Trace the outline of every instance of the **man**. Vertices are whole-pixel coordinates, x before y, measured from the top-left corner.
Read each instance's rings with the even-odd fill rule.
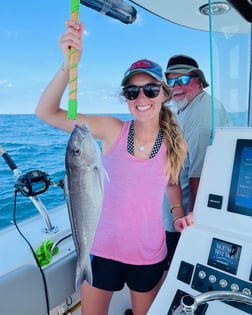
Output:
[[[213,113],[212,108],[211,96],[203,89],[209,86],[204,74],[194,59],[185,55],[175,55],[169,59],[165,73],[168,84],[172,90],[172,100],[177,110],[177,118],[182,130],[188,145],[188,153],[180,177],[183,201],[183,205],[177,204],[169,205],[166,197],[164,198],[163,213],[164,224],[167,235],[168,257],[168,267],[169,267],[179,239],[180,233],[176,232],[173,226],[173,221],[176,216],[176,209],[182,207],[185,215],[193,210],[206,151],[207,147],[211,142],[213,127],[221,127],[230,125],[229,117],[223,105],[214,98]],[[212,121],[214,118],[214,126]]]

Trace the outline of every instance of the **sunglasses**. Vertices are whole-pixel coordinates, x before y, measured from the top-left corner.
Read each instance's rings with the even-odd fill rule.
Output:
[[[197,77],[196,75],[184,75],[186,76],[175,77],[177,78],[172,78],[168,79],[167,77],[167,83],[171,89],[172,88],[175,86],[175,82],[176,83],[181,86],[188,85],[190,83],[191,79]]]
[[[139,86],[133,85],[127,86],[123,88],[123,94],[127,100],[134,100],[139,96],[140,90],[141,89],[142,89],[145,96],[149,98],[154,98],[158,96],[160,91],[161,85],[162,84],[152,84],[150,83],[143,86]]]

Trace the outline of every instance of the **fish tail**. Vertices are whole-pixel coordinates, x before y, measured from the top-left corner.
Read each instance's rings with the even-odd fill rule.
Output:
[[[80,291],[79,290],[83,282],[86,281],[88,282],[91,287],[93,283],[92,271],[91,267],[91,263],[89,259],[87,263],[86,262],[83,269],[83,265],[79,264],[77,264],[76,273],[76,291]]]

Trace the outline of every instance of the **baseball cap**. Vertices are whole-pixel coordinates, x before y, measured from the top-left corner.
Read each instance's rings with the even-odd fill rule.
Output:
[[[131,64],[131,66],[127,69],[121,82],[121,86],[124,86],[132,75],[143,72],[148,74],[157,80],[161,82],[166,82],[165,78],[163,74],[163,71],[160,65],[153,61],[146,59],[141,59]]]
[[[201,79],[204,88],[208,87],[209,85],[202,70],[200,69],[199,68],[198,64],[192,57],[185,55],[174,55],[169,59],[166,70],[165,75],[166,75],[170,73],[187,74],[185,73],[193,72],[197,74],[197,76]]]

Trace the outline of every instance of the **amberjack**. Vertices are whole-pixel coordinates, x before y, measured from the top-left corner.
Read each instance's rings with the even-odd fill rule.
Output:
[[[90,252],[101,213],[103,200],[104,189],[104,181],[107,174],[101,163],[101,150],[93,137],[87,124],[86,123],[81,126],[76,124],[71,134],[67,144],[65,158],[66,175],[65,180],[65,191],[67,198],[67,203],[74,244],[76,249],[77,256],[76,275],[76,289],[78,290],[85,279],[92,286],[92,274]]]

